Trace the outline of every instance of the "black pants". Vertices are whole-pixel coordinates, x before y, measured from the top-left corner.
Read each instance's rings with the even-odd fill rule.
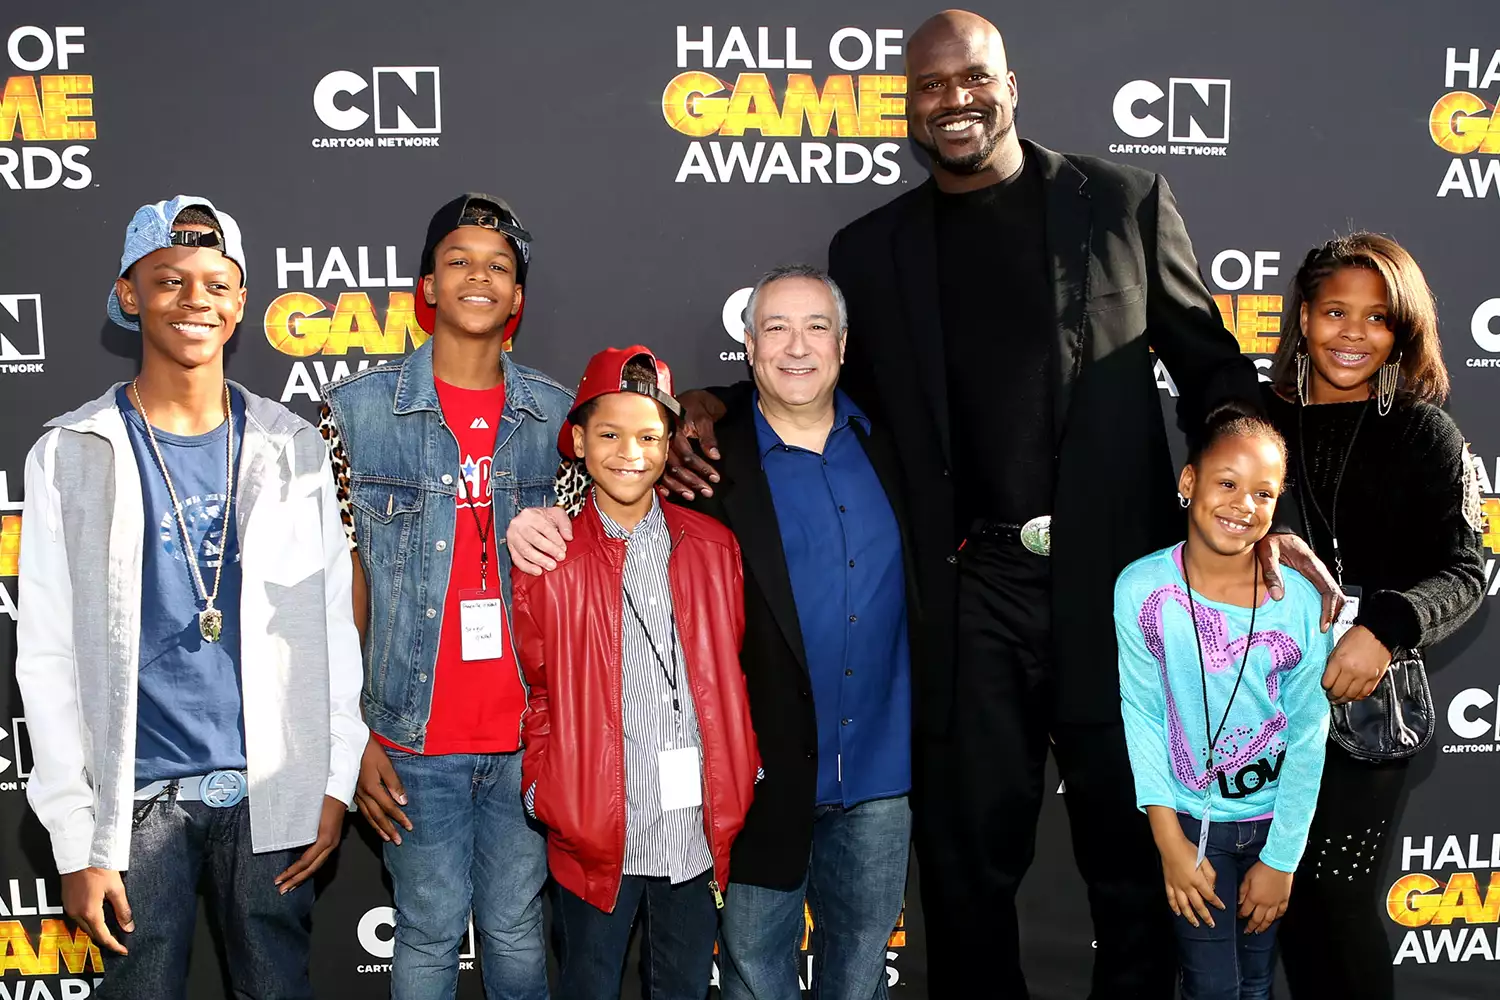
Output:
[[[1043,800],[1049,738],[1062,775],[1076,861],[1086,882],[1097,944],[1091,996],[1097,1000],[1170,999],[1175,982],[1175,949],[1158,858],[1145,816],[1136,809],[1122,723],[1071,725],[1055,721],[1047,562],[1013,543],[970,541],[960,555],[955,702],[949,731],[941,741],[924,740],[918,748],[917,845],[929,955],[929,978],[933,1000],[975,997],[1026,998],[1028,994],[1020,965],[1016,892],[1034,857],[1037,820]],[[984,993],[974,993],[974,969],[983,968]],[[1101,682],[1116,683],[1113,663],[1100,670]]]
[[[1295,1000],[1338,996],[1357,997],[1361,1000],[1390,1000],[1394,995],[1393,959],[1384,924],[1382,868],[1407,772],[1407,761],[1375,764],[1357,761],[1330,743],[1306,850],[1294,879],[1292,895],[1278,935],[1288,984]]]

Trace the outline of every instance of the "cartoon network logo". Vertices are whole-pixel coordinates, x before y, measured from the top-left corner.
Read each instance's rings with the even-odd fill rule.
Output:
[[[1109,145],[1110,153],[1174,155],[1226,156],[1230,137],[1231,81],[1227,79],[1172,77],[1165,88],[1150,80],[1133,80],[1120,87],[1114,97],[1112,108],[1115,124],[1127,137],[1148,142],[1116,142]]]
[[[41,294],[0,294],[0,374],[34,374],[44,372],[45,344]]]
[[[349,70],[336,70],[325,75],[315,87],[312,100],[315,113],[324,126],[340,134],[367,131],[372,135],[347,135],[313,138],[313,148],[438,147],[441,130],[441,102],[440,67],[434,66],[372,67],[369,78]]]

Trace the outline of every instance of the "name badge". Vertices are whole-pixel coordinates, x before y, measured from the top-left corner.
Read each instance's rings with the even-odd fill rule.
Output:
[[[1195,868],[1203,863],[1206,855],[1210,826],[1210,811],[1206,802],[1200,826],[1200,833],[1197,846]]]
[[[1331,630],[1332,639],[1335,646],[1355,623],[1359,610],[1362,591],[1358,586],[1347,586],[1342,588],[1345,595],[1345,602]]]
[[[486,660],[500,658],[504,653],[504,620],[502,603],[497,591],[469,590],[460,592],[461,655],[463,661]]]
[[[684,747],[671,750],[660,751],[658,756],[661,805],[664,812],[702,805],[702,789],[700,773],[700,750],[696,747]]]

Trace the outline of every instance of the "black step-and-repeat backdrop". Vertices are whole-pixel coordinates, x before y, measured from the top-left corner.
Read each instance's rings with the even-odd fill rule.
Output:
[[[327,379],[393,361],[423,341],[412,310],[419,242],[430,211],[460,190],[488,190],[508,198],[537,239],[517,357],[570,384],[599,347],[645,341],[671,362],[685,385],[720,382],[744,371],[737,317],[755,275],[778,262],[821,261],[837,227],[926,178],[904,137],[903,40],[930,10],[910,1],[575,4],[338,2],[197,6],[55,2],[6,4],[0,28],[0,662],[13,663],[22,461],[45,420],[133,374],[133,336],[104,322],[104,304],[125,225],[136,205],[183,192],[205,195],[238,217],[245,231],[250,297],[229,361],[231,376],[309,416]],[[1500,514],[1500,284],[1492,245],[1500,213],[1500,29],[1484,0],[1202,3],[1056,1],[977,6],[1003,29],[1020,86],[1021,132],[1055,148],[1116,158],[1169,176],[1226,325],[1260,362],[1275,346],[1285,284],[1308,246],[1354,226],[1392,233],[1417,255],[1438,295],[1455,392],[1450,408],[1472,443],[1491,514]],[[1440,736],[1417,764],[1388,867],[1386,913],[1403,998],[1474,997],[1491,992],[1500,948],[1500,814],[1494,795],[1500,739],[1500,626],[1489,626],[1489,600],[1474,622],[1433,656]],[[0,687],[0,1000],[91,997],[109,960],[62,916],[45,837],[24,804],[33,748],[12,682]],[[325,879],[316,913],[315,979],[322,996],[384,996],[393,918],[377,851],[360,821]],[[1081,886],[1071,866],[1060,802],[1047,807],[1040,857],[1026,888],[1026,954],[1037,997],[1083,997],[1092,947]],[[912,888],[908,913],[890,941],[888,979],[901,997],[926,997],[924,931]],[[194,955],[195,997],[223,992],[207,925]],[[463,973],[461,995],[480,997],[478,970]],[[995,344],[996,384],[1005,381],[1006,346]],[[1497,517],[1485,573],[1493,577],[1500,530]],[[1157,371],[1165,404],[1173,391],[1169,372]],[[982,983],[986,956],[971,956]]]

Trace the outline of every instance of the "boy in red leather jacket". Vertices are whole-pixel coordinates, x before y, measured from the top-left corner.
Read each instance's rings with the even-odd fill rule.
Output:
[[[760,762],[738,657],[743,631],[743,579],[738,545],[730,530],[705,515],[659,501],[654,487],[666,464],[670,435],[681,408],[671,395],[671,371],[644,346],[605,350],[591,360],[558,441],[567,462],[557,493],[573,518],[573,539],[556,570],[538,578],[514,571],[513,613],[521,663],[531,691],[523,728],[523,778],[527,807],[548,830],[548,862],[558,888],[554,913],[560,935],[561,999],[618,998],[632,925],[644,905],[642,973],[645,994],[659,1000],[701,1000],[709,985],[721,890],[727,882],[730,850],[750,804]]]

